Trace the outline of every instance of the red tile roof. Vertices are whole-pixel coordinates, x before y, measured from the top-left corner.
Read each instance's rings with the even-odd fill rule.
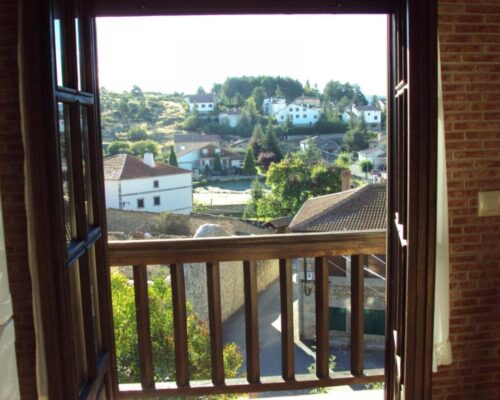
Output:
[[[387,214],[386,207],[386,184],[372,184],[362,187],[346,191],[309,199],[303,205],[289,225],[289,229],[294,232],[321,232],[385,230]]]
[[[164,164],[163,163],[155,162],[155,167],[151,167],[145,164],[141,159],[134,156],[123,154],[119,154],[114,156],[109,157],[104,160],[104,180],[121,180],[141,178],[152,177],[157,177],[171,175],[192,173],[191,171]]]

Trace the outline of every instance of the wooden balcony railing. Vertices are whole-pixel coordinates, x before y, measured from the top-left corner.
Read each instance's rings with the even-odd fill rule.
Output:
[[[385,253],[385,231],[369,232],[268,235],[245,237],[134,241],[118,241],[109,243],[110,266],[133,266],[141,382],[136,384],[120,384],[119,398],[135,398],[188,395],[195,396],[230,393],[247,393],[268,391],[306,389],[320,387],[380,382],[384,379],[384,375],[368,375],[364,373],[364,316],[362,255]],[[176,382],[155,382],[153,375],[153,358],[150,331],[146,265],[166,264],[170,266],[174,323]],[[243,261],[244,285],[244,297],[247,375],[245,379],[225,379],[223,363],[223,343],[220,288],[219,263],[226,261]],[[282,375],[278,377],[260,377],[257,299],[256,260],[279,259],[281,313]],[[184,263],[204,263],[206,268],[211,352],[211,381],[192,381],[189,376],[188,365],[186,315],[186,299],[183,267]],[[315,257],[316,347],[316,376],[295,374],[292,295],[292,273],[291,258]],[[329,372],[328,268],[326,256],[351,255],[351,373],[334,373]]]

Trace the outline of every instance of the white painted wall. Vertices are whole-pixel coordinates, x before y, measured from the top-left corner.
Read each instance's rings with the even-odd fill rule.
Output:
[[[179,168],[181,168],[189,170],[194,170],[198,168],[199,162],[199,150],[197,149],[178,157],[177,159]]]
[[[178,213],[187,214],[191,212],[193,204],[192,197],[192,173],[186,173],[159,177],[144,178],[116,181],[105,181],[106,191],[106,204],[108,208],[120,208],[126,210],[140,211],[159,212],[169,211]],[[144,199],[144,208],[138,208],[138,199]],[[160,197],[160,204],[155,206],[154,201],[154,197]],[[108,200],[108,183],[110,183],[109,192],[113,198]],[[119,202],[119,189],[121,189],[121,208]],[[158,188],[154,187],[154,180],[158,180]],[[116,187],[112,186],[116,183]]]
[[[0,202],[0,400],[15,400],[20,399],[18,378],[17,365],[15,350],[15,337],[14,322],[12,318],[13,314],[10,292],[8,283],[6,254],[1,207]]]
[[[268,99],[264,99],[262,107],[263,113],[267,115],[275,115],[281,110],[285,108],[286,108],[286,100],[284,99],[276,99],[266,98]]]
[[[276,117],[278,124],[284,124],[289,116],[291,117],[291,121],[293,126],[310,126],[315,125],[318,120],[320,114],[318,110],[305,107],[297,105],[293,103],[287,106],[276,114]]]
[[[106,207],[109,208],[116,208],[116,209],[120,208],[119,204],[118,181],[110,180],[105,180],[105,193]]]
[[[220,115],[219,113],[219,123],[221,124],[226,123],[231,127],[233,128],[237,126],[240,119],[240,115],[234,114],[221,113]]]
[[[208,103],[189,103],[189,108],[191,112],[196,108],[199,113],[207,113],[213,111],[215,107],[215,103],[211,102],[206,102]]]

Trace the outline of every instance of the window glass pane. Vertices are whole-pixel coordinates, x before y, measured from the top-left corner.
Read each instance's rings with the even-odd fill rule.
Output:
[[[89,149],[88,126],[88,111],[86,107],[81,107],[80,118],[81,127],[82,147],[83,154],[82,155],[82,163],[84,183],[85,203],[85,208],[88,226],[93,224],[92,201],[91,175],[90,174]]]
[[[71,146],[70,142],[71,138],[69,120],[69,106],[59,102],[58,107],[59,146],[60,148],[60,157],[61,173],[64,208],[64,219],[67,243],[76,237],[76,227],[72,175],[71,166]]]
[[[53,22],[54,26],[55,56],[56,72],[57,86],[64,86],[63,67],[63,50],[64,48],[63,43],[62,20],[61,16],[62,14],[62,8],[60,4],[56,1],[54,5],[54,20]]]

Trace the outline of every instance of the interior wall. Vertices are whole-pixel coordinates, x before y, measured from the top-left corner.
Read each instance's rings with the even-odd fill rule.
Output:
[[[447,155],[450,235],[450,285],[451,309],[450,332],[454,361],[452,365],[440,368],[433,380],[433,399],[499,399],[500,395],[500,217],[478,217],[478,192],[500,190],[500,2],[493,0],[438,0],[439,28],[441,54]]]
[[[18,362],[19,378],[22,399],[36,399],[35,350],[35,342],[31,296],[31,283],[28,265],[28,258],[26,216],[24,204],[24,156],[20,123],[18,83],[17,43],[18,39],[18,2],[14,0],[0,1],[0,183],[3,208],[3,214],[9,281],[13,305],[13,310],[16,334],[16,353]]]

